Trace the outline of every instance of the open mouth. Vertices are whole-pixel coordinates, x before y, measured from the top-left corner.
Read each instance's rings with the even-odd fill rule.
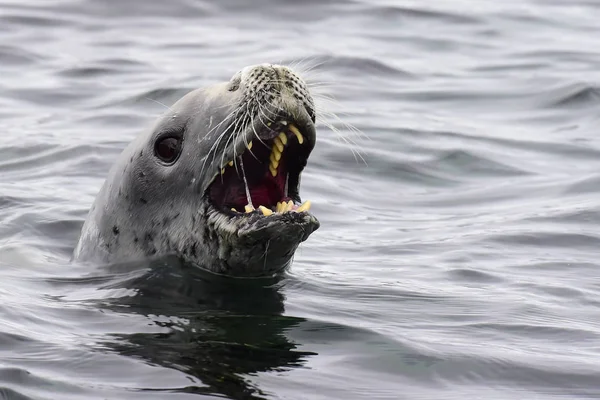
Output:
[[[277,214],[309,212],[311,201],[301,203],[299,192],[300,175],[307,162],[310,153],[314,145],[314,124],[303,125],[288,118],[262,124],[252,133],[253,140],[246,143],[241,154],[226,163],[209,187],[207,193],[213,205],[221,212],[240,218],[249,214],[267,217]]]

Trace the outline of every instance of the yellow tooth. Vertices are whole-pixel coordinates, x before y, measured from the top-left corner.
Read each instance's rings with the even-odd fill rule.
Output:
[[[279,213],[283,212],[283,207],[285,203],[281,202],[278,202],[276,206],[276,212]]]
[[[281,158],[282,153],[277,150],[279,149],[274,148],[272,153],[274,156],[276,161],[277,161],[278,163]]]
[[[269,128],[272,124],[272,122],[268,122],[267,125]]]
[[[294,133],[298,140],[299,144],[303,144],[304,139],[297,127],[296,127],[292,124],[289,125],[290,132],[291,130],[293,134]]]
[[[278,137],[283,144],[283,145],[287,145],[288,139],[287,140],[287,135],[283,132],[281,132],[278,136]]]
[[[221,170],[221,175],[224,174],[225,170],[224,168],[222,169]]]
[[[238,211],[234,208],[231,208],[232,211],[236,212]]]
[[[233,165],[233,161],[229,161],[231,162],[228,162],[228,166],[232,167]]]
[[[249,204],[248,203],[245,207],[245,212],[248,213],[249,213],[255,210],[253,206]]]
[[[274,169],[272,165],[270,165],[269,168],[271,173],[273,177],[277,176],[277,170],[275,167]]]
[[[269,216],[273,214],[273,211],[263,206],[259,206],[259,210],[262,212],[264,216]]]
[[[279,151],[281,154],[284,150],[284,146],[282,142],[280,141],[278,137],[277,136],[274,140],[274,144],[273,149],[274,151],[276,147]]]
[[[252,148],[253,143],[254,142],[250,141],[247,146],[248,150],[251,150]]]
[[[309,201],[305,201],[301,206],[296,209],[296,212],[300,212],[307,211],[309,210],[311,206],[311,202]]]
[[[277,164],[278,162],[278,160],[277,160],[275,152],[273,151],[270,156],[269,158],[272,165],[273,164]]]

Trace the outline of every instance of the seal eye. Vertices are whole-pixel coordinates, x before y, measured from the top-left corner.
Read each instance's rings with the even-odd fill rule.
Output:
[[[156,156],[166,163],[172,163],[176,160],[179,155],[181,151],[181,138],[173,137],[166,137],[158,140],[155,145],[155,152]]]

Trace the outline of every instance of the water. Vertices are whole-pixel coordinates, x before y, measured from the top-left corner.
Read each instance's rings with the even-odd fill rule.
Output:
[[[590,0],[528,0],[516,2],[383,0],[279,1],[235,1],[0,0],[0,369],[0,399],[189,399],[217,397],[235,399],[505,399],[600,398],[600,285],[598,260],[600,209],[600,3]],[[302,199],[310,199],[322,226],[299,250],[290,273],[281,280],[238,282],[216,280],[171,260],[96,268],[68,262],[87,212],[111,164],[128,142],[188,90],[225,80],[245,65],[274,62],[304,66],[324,108],[342,119],[328,118],[355,147],[347,145],[321,123],[316,147],[303,178]],[[352,134],[348,124],[360,130],[367,138]],[[367,164],[352,154],[359,149]]]

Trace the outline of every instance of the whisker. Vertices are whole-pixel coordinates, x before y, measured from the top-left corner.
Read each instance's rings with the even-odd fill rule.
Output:
[[[146,99],[150,101],[154,102],[164,107],[170,111],[174,113],[176,112],[170,107],[159,101],[155,99],[153,99],[149,97],[145,96],[145,100]]]

